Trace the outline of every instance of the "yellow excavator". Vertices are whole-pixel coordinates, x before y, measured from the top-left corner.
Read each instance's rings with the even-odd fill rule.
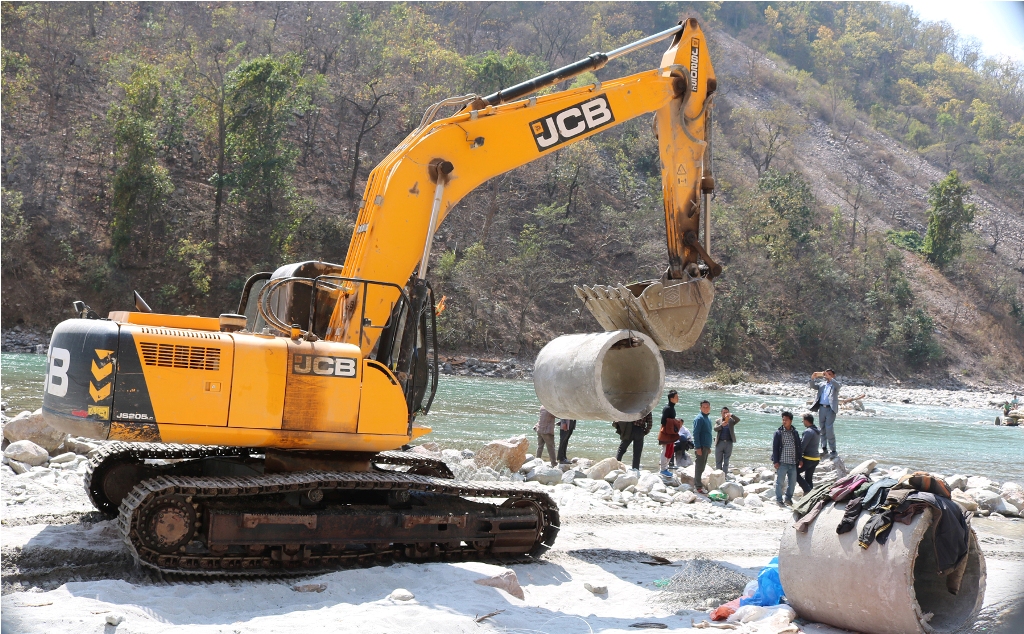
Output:
[[[486,180],[635,117],[652,111],[661,152],[669,265],[662,279],[628,285],[581,287],[575,289],[605,329],[629,328],[649,334],[664,350],[686,349],[701,332],[714,291],[710,280],[722,271],[709,255],[708,193],[714,188],[710,161],[711,108],[716,82],[703,33],[693,18],[675,27],[607,53],[600,53],[490,95],[449,98],[428,108],[419,126],[371,172],[344,265],[305,261],[251,276],[244,286],[237,313],[209,317],[156,314],[136,292],[134,311],[114,311],[104,320],[82,302],[74,303],[78,317],[57,325],[51,339],[42,413],[49,425],[74,435],[112,441],[91,455],[85,488],[97,509],[113,517],[137,562],[160,571],[198,575],[263,574],[324,568],[403,557],[408,559],[537,556],[552,545],[558,530],[558,509],[547,494],[511,483],[455,481],[445,463],[401,448],[430,431],[417,420],[429,410],[438,381],[434,297],[426,277],[433,236],[455,203]],[[536,93],[640,48],[671,38],[659,69],[540,96]]]

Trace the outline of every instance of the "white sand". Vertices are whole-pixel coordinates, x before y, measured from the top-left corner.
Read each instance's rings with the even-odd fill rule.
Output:
[[[644,565],[649,555],[659,555],[678,563],[697,556],[712,559],[752,576],[777,553],[781,532],[788,529],[790,513],[769,504],[763,510],[731,509],[705,502],[664,507],[655,511],[612,509],[578,487],[560,487],[555,493],[562,510],[562,528],[554,548],[538,563],[512,565],[526,596],[522,601],[499,589],[474,584],[473,580],[501,573],[506,567],[489,563],[406,563],[289,579],[250,581],[154,581],[123,563],[124,553],[112,523],[5,526],[2,531],[5,574],[13,557],[16,564],[48,558],[74,563],[87,555],[123,568],[130,581],[106,579],[93,568],[90,581],[71,581],[44,592],[30,581],[12,589],[7,576],[2,604],[2,632],[95,632],[112,633],[211,632],[237,633],[398,632],[637,632],[630,623],[655,621],[677,630],[707,619],[706,612],[681,610],[667,602],[654,581],[670,579],[678,567]],[[974,520],[988,557],[989,587],[979,627],[988,626],[1009,607],[1024,600],[1024,521],[980,519]],[[50,506],[32,505],[31,510],[51,517],[69,513],[83,507],[84,492],[76,496],[63,488],[46,500]],[[387,598],[397,587],[411,591],[416,598],[405,603]],[[608,586],[608,595],[595,595],[584,589],[584,582]],[[324,592],[296,592],[293,585],[326,584]],[[814,624],[800,627],[805,632],[827,632],[833,629]],[[474,618],[498,610],[503,612],[478,624]],[[25,522],[28,509],[19,505],[16,522]],[[106,617],[124,617],[118,626],[108,625]]]

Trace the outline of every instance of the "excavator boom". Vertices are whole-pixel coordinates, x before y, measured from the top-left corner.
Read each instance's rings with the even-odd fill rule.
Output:
[[[484,98],[470,96],[448,100],[429,109],[421,124],[370,173],[341,276],[405,285],[411,277],[424,279],[434,232],[456,203],[487,180],[638,116],[654,112],[662,160],[669,266],[660,284],[660,301],[642,294],[656,282],[646,282],[638,295],[625,286],[584,288],[577,290],[605,329],[628,327],[648,332],[664,349],[686,349],[701,331],[714,290],[709,280],[721,271],[709,256],[707,213],[701,214],[701,195],[713,190],[707,142],[711,99],[716,87],[705,39],[695,19],[669,30],[607,54],[594,54],[584,60]],[[382,291],[361,298],[342,287],[325,338],[358,345],[365,355],[376,346],[376,330],[360,328],[352,322],[385,323],[399,297],[397,291]],[[578,73],[603,66],[610,58],[669,36],[673,40],[659,68],[612,80],[539,97],[520,98]],[[443,106],[463,106],[456,115],[433,120]],[[704,220],[704,245],[699,239]]]

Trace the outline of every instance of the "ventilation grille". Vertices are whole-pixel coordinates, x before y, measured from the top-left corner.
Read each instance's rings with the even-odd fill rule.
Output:
[[[150,366],[217,371],[220,367],[220,348],[178,345],[148,342],[140,342],[143,358],[145,365]]]
[[[166,336],[185,337],[220,340],[221,338],[220,333],[200,332],[188,330],[184,330],[161,328],[142,327],[141,332],[145,334],[162,335]]]

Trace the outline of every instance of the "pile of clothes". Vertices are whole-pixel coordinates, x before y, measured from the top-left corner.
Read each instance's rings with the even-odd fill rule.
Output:
[[[802,517],[793,525],[796,530],[805,533],[827,504],[846,502],[845,512],[836,530],[839,535],[852,531],[861,513],[871,514],[858,535],[858,546],[866,551],[873,543],[885,544],[895,522],[911,524],[913,517],[930,507],[937,511],[936,520],[931,528],[939,574],[947,576],[947,589],[953,594],[957,594],[966,565],[972,513],[963,511],[951,498],[949,489],[945,482],[924,472],[906,474],[898,479],[884,478],[872,483],[865,473],[854,471],[837,481],[820,482],[794,506],[794,511]]]

